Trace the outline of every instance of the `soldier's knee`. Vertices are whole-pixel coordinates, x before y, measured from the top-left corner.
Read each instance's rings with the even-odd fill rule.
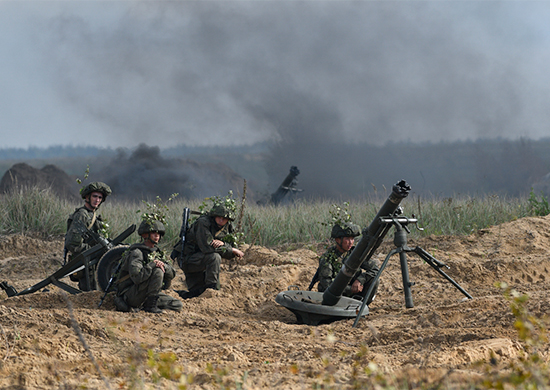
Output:
[[[214,262],[222,263],[221,262],[221,255],[218,253],[213,253],[209,255],[208,256],[209,261]]]
[[[164,272],[159,268],[154,268],[151,275],[149,279],[149,284],[150,286],[154,286],[154,288],[158,288],[159,292],[164,282]]]
[[[151,277],[152,278],[156,280],[157,279],[164,280],[164,273],[161,268],[155,267],[152,272]]]

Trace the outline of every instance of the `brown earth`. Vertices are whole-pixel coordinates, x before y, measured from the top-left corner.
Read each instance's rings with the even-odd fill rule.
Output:
[[[200,297],[185,301],[183,312],[159,314],[115,312],[109,295],[101,309],[96,308],[102,293],[96,292],[67,296],[51,284],[46,292],[10,298],[0,291],[0,389],[21,389],[187,388],[194,389],[241,388],[251,389],[364,388],[371,382],[403,388],[458,388],[487,376],[487,371],[498,371],[519,358],[523,348],[513,324],[515,317],[496,282],[506,282],[518,291],[529,295],[528,308],[538,319],[550,312],[549,283],[550,217],[522,219],[483,230],[468,237],[428,237],[418,242],[408,242],[411,247],[419,245],[452,268],[446,272],[475,298],[469,300],[414,254],[409,255],[409,262],[414,308],[405,308],[398,256],[392,257],[382,276],[380,289],[368,315],[353,329],[353,318],[317,326],[299,325],[291,312],[275,303],[275,295],[294,284],[305,290],[315,270],[319,248],[278,251],[261,247],[245,248],[245,258],[237,263],[222,264],[222,291],[209,290]],[[44,241],[28,237],[10,236],[0,238],[0,280],[9,280],[19,291],[37,282],[59,268],[62,240]],[[391,248],[392,240],[389,236],[378,252],[381,262]],[[71,316],[77,321],[82,341],[71,325]],[[184,288],[181,271],[173,288]],[[548,360],[549,351],[546,345],[540,353]]]
[[[7,193],[21,189],[25,190],[31,188],[36,187],[40,189],[50,189],[54,194],[63,199],[74,200],[81,199],[78,195],[79,187],[74,179],[68,175],[61,169],[54,165],[49,164],[40,169],[35,168],[25,163],[16,163],[5,173],[0,181],[0,193]]]

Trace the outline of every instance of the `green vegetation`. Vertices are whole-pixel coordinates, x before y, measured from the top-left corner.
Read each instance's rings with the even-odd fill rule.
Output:
[[[528,201],[530,209],[531,214],[543,216],[550,214],[550,209],[548,201],[541,192],[541,197],[540,201],[535,194],[532,188],[530,194]]]
[[[0,212],[0,234],[7,234],[20,233],[24,234],[35,233],[45,237],[62,234],[66,231],[68,214],[72,211],[72,206],[67,202],[59,200],[48,190],[41,190],[37,188],[32,188],[27,190],[20,189],[0,197],[2,205]]]
[[[504,295],[510,304],[511,310],[515,318],[514,326],[518,333],[518,338],[522,347],[519,358],[508,362],[508,367],[504,370],[496,370],[493,365],[485,364],[487,374],[482,383],[484,389],[526,389],[540,390],[549,388],[550,378],[550,367],[546,358],[548,350],[548,332],[547,328],[548,318],[539,318],[529,311],[527,304],[530,297],[526,294],[522,294],[511,288],[505,283],[498,283],[497,286],[503,289]],[[493,356],[492,360],[497,358]]]
[[[416,238],[426,235],[467,235],[484,228],[524,217],[548,214],[548,201],[542,196],[540,200],[532,193],[529,198],[506,198],[495,196],[421,199],[413,196],[405,199],[401,204],[405,216],[416,216],[423,231],[411,227],[411,237]],[[262,206],[246,204],[240,223],[245,243],[270,247],[324,242],[330,235],[330,227],[325,226],[334,216],[334,203],[320,200],[313,202],[301,201],[287,206]],[[22,233],[44,237],[61,236],[65,233],[67,216],[79,205],[58,199],[49,190],[30,189],[25,191],[20,190],[1,196],[2,206],[0,213],[0,234]],[[140,213],[144,203],[118,202],[109,199],[100,210],[110,229],[109,234],[114,237],[132,224],[140,224]],[[181,213],[186,206],[196,211],[204,206],[204,199],[190,200],[174,198],[162,206],[162,212],[165,219],[167,232],[163,242],[166,247],[170,246],[176,241],[182,222]],[[345,213],[353,216],[353,220],[363,228],[370,224],[383,203],[385,199],[356,202],[345,202]],[[130,242],[138,241],[137,235],[132,235]],[[238,209],[237,217],[241,215]]]

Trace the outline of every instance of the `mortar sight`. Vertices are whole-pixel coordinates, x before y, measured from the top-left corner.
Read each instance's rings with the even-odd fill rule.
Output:
[[[337,304],[341,297],[343,292],[355,273],[357,272],[363,262],[368,261],[372,256],[390,227],[390,225],[380,223],[381,218],[392,216],[398,208],[401,201],[408,196],[411,188],[404,179],[393,185],[391,193],[369,226],[363,230],[361,239],[344,264],[333,282],[323,294],[322,304],[332,306]]]

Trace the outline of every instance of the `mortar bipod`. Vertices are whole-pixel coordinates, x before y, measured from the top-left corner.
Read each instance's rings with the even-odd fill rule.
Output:
[[[394,241],[396,248],[391,250],[386,257],[365,295],[369,297],[374,287],[379,279],[391,256],[395,254],[399,254],[406,308],[410,308],[414,307],[411,290],[412,285],[409,278],[409,273],[406,252],[414,252],[452,284],[469,299],[474,298],[467,292],[456,282],[440,269],[444,267],[451,268],[442,262],[437,260],[422,248],[417,246],[413,250],[407,246],[407,235],[410,231],[407,225],[414,222],[418,230],[424,230],[418,226],[418,221],[413,214],[413,218],[408,218],[403,216],[389,217],[381,217],[378,221],[382,224],[388,225],[392,223],[395,228]],[[366,305],[367,300],[364,299],[356,317],[353,327],[357,326],[358,322],[361,317]]]

